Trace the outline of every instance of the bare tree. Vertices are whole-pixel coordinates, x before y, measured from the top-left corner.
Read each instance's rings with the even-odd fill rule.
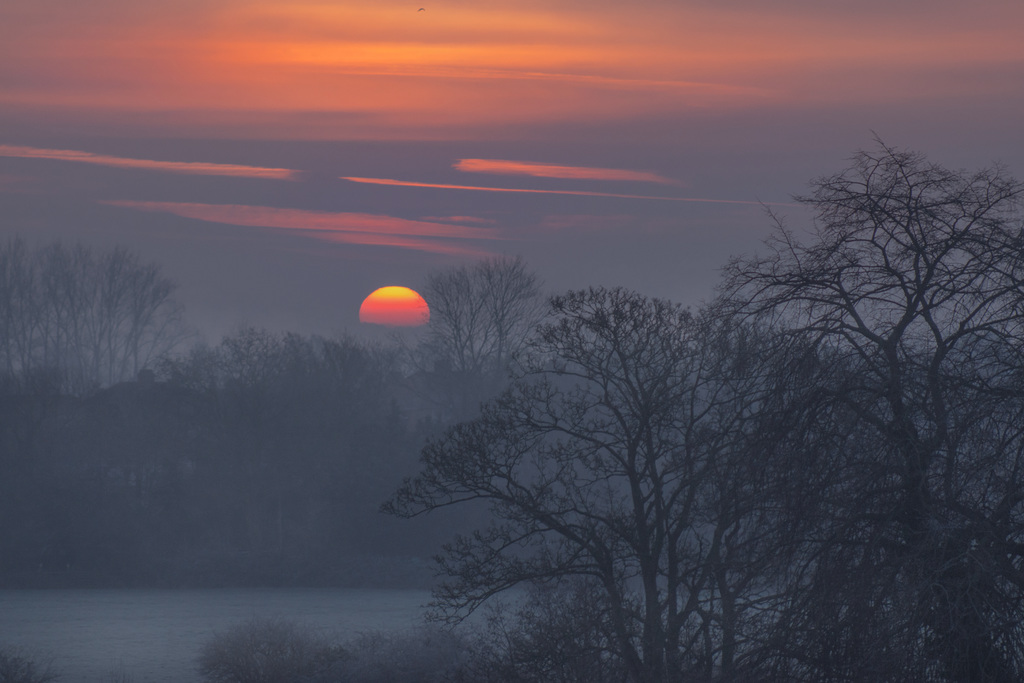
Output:
[[[521,258],[495,257],[480,261],[471,267],[463,266],[436,272],[428,277],[424,293],[431,312],[428,329],[429,345],[436,361],[446,365],[455,372],[483,375],[501,374],[505,372],[512,357],[522,346],[534,325],[539,321],[544,305],[538,279]]]
[[[776,556],[764,523],[770,518],[756,502],[765,494],[763,471],[770,463],[751,456],[758,415],[772,385],[762,379],[757,335],[713,324],[713,318],[695,317],[678,306],[622,290],[593,289],[552,299],[553,322],[542,326],[530,362],[502,398],[486,406],[480,419],[455,427],[423,450],[424,471],[402,487],[387,509],[408,516],[472,501],[488,501],[497,520],[488,528],[448,545],[441,568],[453,579],[436,594],[443,614],[456,619],[506,588],[533,582],[569,583],[599,602],[585,613],[601,615],[605,649],[634,682],[679,681],[692,674],[733,673],[749,635],[749,623],[760,602],[770,596]]]
[[[154,264],[142,264],[137,256],[122,248],[98,254],[81,245],[69,247],[58,242],[33,250],[18,238],[0,247],[0,358],[5,373],[11,376],[44,368],[60,370],[67,389],[79,392],[131,378],[157,358],[171,350],[185,337],[180,306],[171,298],[175,287]]]
[[[779,223],[767,255],[731,263],[726,291],[740,314],[765,316],[810,341],[833,368],[823,394],[846,416],[845,434],[819,453],[820,481],[818,532],[810,535],[801,590],[793,594],[779,657],[789,662],[788,678],[815,680],[905,680],[1010,681],[1024,676],[1024,443],[1024,240],[1019,203],[1024,186],[998,168],[972,173],[949,170],[880,143],[876,151],[859,153],[847,171],[815,181],[813,194],[798,200],[816,210],[817,233],[808,245]]]
[[[425,283],[424,294],[431,311],[425,339],[416,351],[416,363],[429,378],[428,386],[420,388],[427,398],[442,409],[445,420],[468,418],[474,414],[482,401],[495,395],[504,383],[512,360],[522,348],[542,316],[545,303],[537,275],[529,269],[521,258],[492,257],[470,266],[454,267],[431,274]]]

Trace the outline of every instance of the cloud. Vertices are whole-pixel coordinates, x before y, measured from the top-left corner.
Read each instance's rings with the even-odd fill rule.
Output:
[[[537,0],[515,3],[449,1],[422,13],[400,3],[311,0],[295,3],[247,0],[217,2],[151,3],[103,0],[104,11],[80,0],[48,0],[44,2],[0,2],[0,42],[9,58],[0,61],[0,110],[17,115],[83,119],[162,131],[226,131],[235,137],[310,138],[465,138],[467,128],[504,134],[510,124],[596,123],[684,117],[695,110],[748,111],[753,108],[802,112],[812,106],[919,104],[929,110],[976,95],[1015,95],[1019,89],[1024,2],[988,1],[983,12],[970,3],[930,0],[888,4],[883,18],[857,4],[782,0],[778,2],[698,3]],[[324,116],[315,132],[310,130],[309,116]]]
[[[425,216],[421,220],[429,221],[433,221],[476,224],[483,225],[496,225],[497,221],[493,219],[483,218],[471,216]]]
[[[650,200],[684,202],[751,205],[791,205],[786,203],[768,202],[745,200],[658,196],[627,194],[587,191],[531,189],[525,188],[503,188],[449,184],[429,183],[378,178],[352,177],[343,176],[341,179],[359,183],[391,186],[429,188],[511,193],[549,194]]]
[[[483,256],[490,254],[486,250],[447,241],[454,239],[483,240],[501,239],[496,230],[491,229],[404,219],[385,215],[354,213],[339,213],[245,205],[108,200],[102,204],[139,210],[161,212],[205,221],[239,226],[272,228],[300,231],[317,239],[333,242],[361,245],[386,246],[442,254]]]
[[[648,182],[679,186],[679,182],[651,172],[606,168],[571,166],[534,162],[492,159],[461,159],[452,166],[457,170],[467,172],[506,175],[525,175],[535,177],[570,179]]]
[[[257,167],[253,166],[199,162],[178,162],[128,158],[96,154],[83,151],[48,149],[20,146],[0,145],[0,157],[43,159],[78,162],[124,168],[160,171],[183,174],[243,177],[294,180],[299,172],[289,169]]]

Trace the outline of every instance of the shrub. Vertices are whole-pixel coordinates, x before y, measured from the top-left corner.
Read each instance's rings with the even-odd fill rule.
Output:
[[[61,677],[52,670],[48,662],[41,663],[35,660],[19,649],[0,649],[0,683],[49,683],[57,680]]]
[[[510,604],[500,603],[492,607],[486,625],[481,624],[473,641],[473,650],[467,678],[477,682],[500,683],[615,683],[629,679],[629,673],[616,653],[607,614],[603,608],[600,594],[591,584],[581,581],[565,581],[558,585],[530,587],[520,599]]]
[[[202,647],[198,660],[198,671],[208,683],[295,683],[316,678],[331,669],[332,665],[345,657],[343,649],[331,645],[311,628],[281,619],[263,619],[255,618],[216,635]]]
[[[350,654],[349,658],[335,666],[328,677],[321,679],[322,683],[447,683],[463,680],[462,674],[468,647],[462,638],[446,630],[425,627],[402,632],[371,632],[362,634],[346,643],[345,648]]]

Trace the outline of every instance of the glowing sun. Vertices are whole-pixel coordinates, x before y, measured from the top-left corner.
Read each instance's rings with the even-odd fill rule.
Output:
[[[392,326],[401,326],[406,327],[423,325],[429,321],[429,307],[421,295],[409,288],[398,286],[388,286],[377,289],[364,299],[359,310],[359,318],[361,322]]]

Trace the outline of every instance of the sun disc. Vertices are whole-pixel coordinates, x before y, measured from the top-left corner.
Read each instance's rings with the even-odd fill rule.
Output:
[[[422,296],[410,288],[399,286],[385,286],[374,291],[364,299],[359,310],[359,322],[398,327],[421,326],[429,321],[429,308]]]

